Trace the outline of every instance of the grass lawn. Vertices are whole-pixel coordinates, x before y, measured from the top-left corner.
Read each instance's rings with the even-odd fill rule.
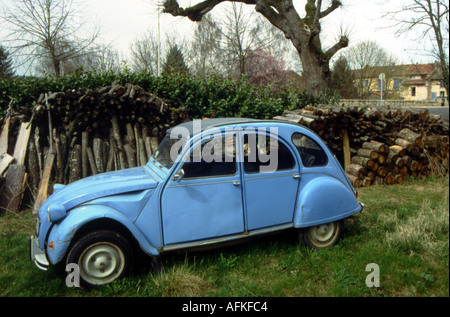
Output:
[[[29,259],[28,239],[34,230],[34,217],[27,211],[20,215],[8,214],[0,217],[0,297],[43,296],[62,296],[67,297],[90,296],[137,296],[170,297],[176,296],[201,297],[221,296],[230,297],[258,296],[271,297],[321,297],[325,296],[342,297],[354,296],[363,297],[445,297],[449,297],[449,177],[434,179],[408,181],[401,185],[385,186],[373,186],[359,189],[359,198],[366,206],[362,214],[356,219],[348,223],[340,243],[333,248],[317,251],[299,245],[295,231],[288,231],[237,245],[209,251],[167,254],[162,259],[164,269],[162,273],[155,273],[149,264],[150,260],[144,256],[130,276],[105,287],[89,291],[66,287],[63,268],[51,268],[46,272],[39,270]],[[368,287],[365,280],[374,281],[375,273],[379,273],[379,286]]]

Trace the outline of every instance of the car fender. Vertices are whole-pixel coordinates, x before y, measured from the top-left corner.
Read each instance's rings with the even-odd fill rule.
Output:
[[[53,225],[50,231],[47,241],[46,254],[50,263],[55,264],[61,261],[64,257],[75,234],[85,225],[95,220],[102,219],[110,219],[118,222],[128,229],[145,252],[150,255],[158,255],[159,253],[156,248],[154,248],[129,218],[115,209],[106,206],[98,205],[84,205],[71,210],[63,220]],[[51,247],[49,246],[50,242],[53,242]]]
[[[354,192],[350,189],[338,179],[334,177],[326,175],[318,176],[316,175],[309,180],[302,178],[302,183],[299,194],[296,212],[294,216],[294,227],[300,228],[318,225],[346,218],[362,210],[362,208],[355,196]]]

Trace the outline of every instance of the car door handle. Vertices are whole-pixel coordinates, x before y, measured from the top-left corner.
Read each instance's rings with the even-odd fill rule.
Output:
[[[236,180],[234,180],[233,183],[234,186],[236,186],[240,185],[240,181]]]
[[[296,179],[300,179],[301,177],[301,175],[299,174],[293,174],[293,178]]]

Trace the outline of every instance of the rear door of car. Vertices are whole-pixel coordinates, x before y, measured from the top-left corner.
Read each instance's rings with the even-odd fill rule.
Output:
[[[296,204],[300,179],[299,165],[296,159],[286,141],[279,138],[277,134],[270,134],[263,131],[247,131],[241,132],[242,156],[242,172],[246,227],[247,231],[288,224],[292,223]]]

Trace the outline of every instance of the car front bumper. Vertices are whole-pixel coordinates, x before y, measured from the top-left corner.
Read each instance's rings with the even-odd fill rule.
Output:
[[[35,236],[31,236],[30,239],[30,254],[31,260],[35,262],[36,266],[42,270],[47,270],[47,269],[49,265],[49,261],[48,261],[44,250],[40,249],[39,246],[38,240]]]

